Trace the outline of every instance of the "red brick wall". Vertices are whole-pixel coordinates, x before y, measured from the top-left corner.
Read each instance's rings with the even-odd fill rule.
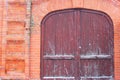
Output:
[[[29,38],[25,37],[28,35],[26,28],[26,27],[30,26],[26,24],[28,24],[27,11],[27,2],[24,1],[26,0],[0,0],[0,51],[0,78],[5,79],[28,79],[29,77],[29,68],[28,66],[29,62],[28,51],[29,45],[26,43],[28,43],[27,39]]]
[[[2,58],[1,59],[2,55],[2,50],[1,46],[2,42],[1,44],[2,38],[1,39],[2,35],[1,37],[2,32],[2,28],[3,24],[2,25],[3,16],[2,18],[3,15],[2,10],[3,12],[3,8],[2,1],[0,1],[0,67],[1,69],[1,65],[2,61],[1,62]]]
[[[31,25],[31,28],[30,45],[28,43],[29,37],[27,37],[29,33],[27,33],[29,25],[27,21],[29,21],[29,13],[27,9],[27,5],[25,1],[26,0],[8,0],[11,2],[6,3],[7,0],[1,0],[0,1],[0,50],[3,50],[1,51],[0,52],[0,68],[0,77],[5,78],[14,78],[34,80],[34,79],[39,80],[40,78],[40,35],[41,37],[40,30],[40,23],[44,16],[48,13],[52,11],[57,10],[71,8],[86,8],[90,9],[99,10],[107,13],[112,18],[114,25],[114,54],[115,76],[115,80],[120,80],[120,42],[119,44],[120,40],[120,14],[119,16],[120,10],[120,2],[117,0],[33,0],[32,5]],[[29,50],[29,48],[30,49],[30,53]]]

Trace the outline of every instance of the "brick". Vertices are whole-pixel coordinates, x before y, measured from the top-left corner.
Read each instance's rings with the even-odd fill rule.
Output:
[[[118,0],[105,0],[107,1],[101,0],[72,0],[68,1],[62,0],[32,0],[32,16],[30,16],[29,12],[29,8],[27,8],[26,0],[8,0],[8,4],[5,5],[5,0],[0,0],[0,45],[0,66],[4,67],[2,68],[4,69],[0,70],[0,76],[5,78],[6,79],[10,79],[8,78],[15,79],[19,79],[26,80],[24,79],[35,80],[39,80],[40,78],[40,48],[41,42],[40,44],[41,38],[41,28],[40,24],[42,20],[45,15],[52,11],[69,8],[77,8],[75,7],[85,8],[103,11],[104,12],[108,14],[112,18],[114,26],[114,55],[115,75],[115,80],[120,80],[120,66],[119,68],[120,62],[120,18],[120,14],[119,16],[120,10],[120,2],[119,4]],[[31,33],[30,42],[30,52],[26,54],[24,53],[27,52],[28,47],[28,43],[26,42],[28,39],[26,36],[27,31],[29,30],[28,28],[30,24],[29,23],[29,17],[33,18],[32,19]],[[11,67],[10,65],[16,64],[18,63],[15,68],[14,66]],[[13,69],[17,69],[16,70],[10,73],[9,72],[9,71]],[[10,74],[4,74],[4,72],[6,72]],[[22,72],[24,74],[18,74],[19,72],[21,73]],[[5,41],[2,39],[6,39],[6,41]],[[16,59],[20,59],[21,60],[16,60]],[[4,27],[5,29],[5,30],[3,29]]]

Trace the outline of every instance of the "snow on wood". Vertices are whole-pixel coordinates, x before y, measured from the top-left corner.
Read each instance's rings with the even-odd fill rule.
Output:
[[[111,55],[81,55],[80,58],[83,59],[111,59]]]
[[[44,58],[47,59],[74,59],[74,56],[72,55],[45,55]]]
[[[75,77],[68,77],[60,76],[56,77],[53,76],[49,77],[42,77],[45,79],[75,79]]]
[[[93,79],[98,78],[107,78],[112,79],[114,77],[112,76],[81,76],[81,78],[95,78]]]

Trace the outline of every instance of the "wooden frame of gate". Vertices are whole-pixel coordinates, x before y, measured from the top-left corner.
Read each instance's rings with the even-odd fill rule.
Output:
[[[72,8],[70,9],[59,10],[53,11],[51,12],[46,15],[43,19],[41,23],[42,28],[43,27],[45,26],[42,26],[47,19],[48,18],[52,16],[53,15],[61,13],[65,13],[66,11],[67,10],[67,13],[69,11],[80,10],[85,11],[96,14],[102,15],[107,19],[110,24],[112,28],[112,35],[113,41],[112,41],[113,46],[111,47],[114,47],[114,43],[113,42],[114,42],[114,38],[113,33],[114,35],[113,27],[113,23],[110,17],[105,13],[101,11],[94,10],[90,9],[78,8]],[[41,28],[41,36],[42,34],[41,39],[41,59],[40,57],[41,61],[41,67],[40,65],[41,71],[41,79],[43,76],[43,67],[44,69],[43,62],[43,50],[44,42],[43,44],[44,40],[43,36],[44,37],[43,35],[44,33],[42,30],[44,29]],[[112,61],[113,69],[113,73],[112,74],[114,78],[114,56],[113,54],[112,57]],[[114,55],[114,50],[113,49],[113,53]],[[108,58],[109,58],[109,56],[105,57]],[[100,58],[102,57],[97,57]]]

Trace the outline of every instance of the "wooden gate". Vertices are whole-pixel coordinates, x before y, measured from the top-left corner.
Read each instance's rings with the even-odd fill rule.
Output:
[[[114,73],[113,66],[113,45],[113,27],[112,22],[109,16],[103,12],[86,9],[68,9],[66,10],[56,11],[48,14],[43,20],[42,23],[42,28],[41,55],[41,80],[113,80]]]

